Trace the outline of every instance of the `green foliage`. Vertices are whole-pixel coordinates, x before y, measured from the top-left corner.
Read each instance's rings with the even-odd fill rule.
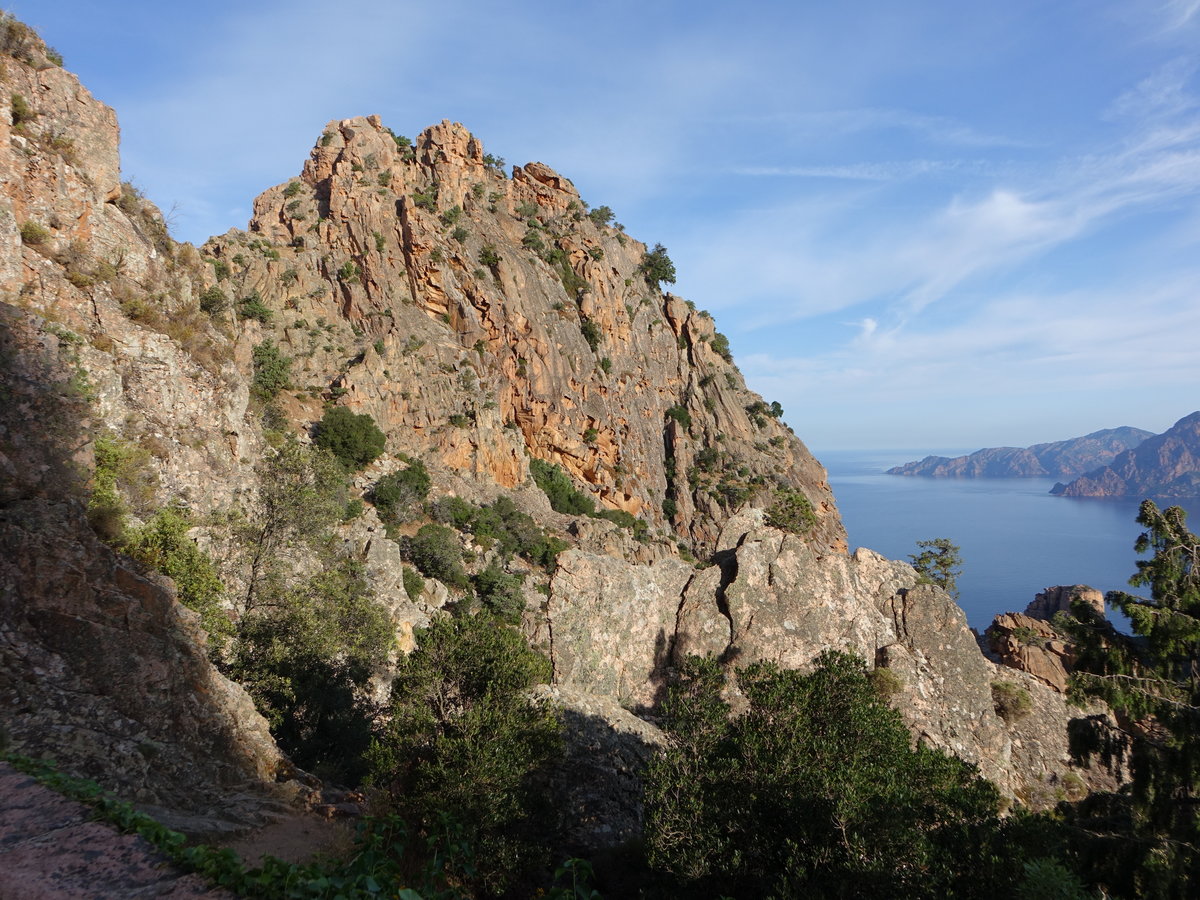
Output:
[[[211,316],[218,316],[230,307],[230,301],[226,294],[214,284],[201,293],[199,297],[199,304],[201,311]]]
[[[495,174],[504,177],[504,172],[505,162],[504,158],[488,153],[483,156],[483,164]]]
[[[370,498],[383,521],[388,524],[394,524],[411,519],[418,513],[431,487],[431,478],[422,460],[413,460],[406,469],[390,473],[379,480],[372,489]]]
[[[338,270],[336,274],[337,279],[345,284],[356,284],[359,282],[360,274],[358,267],[355,262],[351,260],[347,260]]]
[[[273,736],[299,766],[322,777],[355,784],[365,773],[363,758],[371,739],[371,726],[377,712],[370,703],[368,685],[372,673],[385,662],[393,646],[391,619],[369,590],[361,563],[342,557],[263,604],[240,622],[230,674],[250,692],[258,708],[270,722]]]
[[[677,514],[677,503],[672,497],[667,497],[662,500],[661,506],[663,514],[668,520],[674,519]]]
[[[148,464],[150,454],[145,450],[104,430],[96,436],[93,445],[95,465],[87,511],[89,522],[100,538],[111,544],[120,545],[124,538],[126,521],[132,505],[134,511],[140,513],[148,509],[154,494],[157,479]]]
[[[425,585],[424,579],[414,569],[404,566],[402,572],[403,585],[406,594],[410,599],[415,600],[419,598],[423,592]]]
[[[593,320],[589,319],[582,319],[580,325],[580,330],[582,335],[593,353],[597,352],[601,339],[601,333],[599,328]]]
[[[459,243],[465,243],[469,236],[469,231],[464,227],[462,225],[455,227],[451,234],[452,239]]]
[[[436,210],[438,191],[438,186],[436,183],[431,185],[423,191],[414,191],[413,196],[413,203],[418,207],[430,212],[435,212]]]
[[[588,215],[592,222],[598,226],[606,226],[610,225],[614,217],[613,211],[607,205],[603,205],[591,210]]]
[[[493,559],[488,566],[478,573],[472,580],[477,599],[487,611],[499,621],[514,625],[520,624],[525,605],[521,589],[523,582],[523,576],[507,573],[497,559]]]
[[[283,191],[283,196],[290,199],[296,196],[303,190],[304,186],[302,182],[298,181],[290,181]]]
[[[548,570],[554,567],[557,555],[569,545],[542,529],[531,516],[517,508],[509,497],[501,496],[490,505],[477,507],[455,496],[448,496],[440,499],[430,506],[430,514],[436,521],[446,523],[460,531],[470,532],[478,543],[487,548],[496,547],[505,561],[515,554]]]
[[[555,464],[533,458],[530,462],[530,472],[536,484],[547,496],[554,510],[569,515],[595,515],[595,500],[589,495],[577,490],[565,472]]]
[[[961,573],[962,560],[959,547],[946,538],[917,541],[917,547],[922,552],[910,556],[911,564],[918,573],[920,583],[934,584],[945,590],[951,597],[958,598],[956,579]]]
[[[326,451],[305,447],[289,437],[277,450],[263,459],[256,468],[259,489],[244,517],[234,525],[234,550],[240,565],[239,580],[246,586],[238,610],[245,614],[281,591],[294,571],[298,555],[303,550],[321,549],[328,543],[330,527],[341,519],[346,503],[346,480],[344,468]]]
[[[43,244],[50,239],[51,233],[49,229],[36,222],[28,221],[20,225],[19,232],[23,244],[31,246],[37,246]]]
[[[431,523],[422,526],[416,534],[404,542],[404,548],[407,558],[427,577],[433,578],[452,588],[464,591],[469,585],[469,579],[463,566],[461,545],[455,532],[445,526]]]
[[[688,429],[691,427],[692,421],[690,414],[686,407],[682,405],[674,405],[666,410],[666,414],[667,418],[672,419],[679,423],[683,428]]]
[[[649,539],[649,525],[645,520],[637,518],[627,511],[618,509],[603,509],[596,512],[596,517],[613,522],[621,527],[631,531],[635,539],[643,542]]]
[[[993,878],[1012,883],[995,858],[1004,842],[986,839],[999,833],[998,792],[965,763],[922,746],[914,747],[899,714],[878,697],[859,658],[826,650],[811,674],[782,670],[770,663],[757,663],[738,671],[738,684],[748,707],[733,719],[723,698],[724,676],[715,660],[691,657],[681,666],[679,682],[670,688],[663,712],[670,745],[653,759],[647,772],[646,849],[651,867],[671,877],[665,895],[760,897],[887,897],[992,896]]]
[[[529,701],[526,690],[550,678],[549,661],[529,649],[520,634],[484,615],[438,620],[419,635],[417,650],[399,662],[392,690],[391,715],[370,755],[373,783],[385,792],[386,802],[416,832],[435,833],[448,821],[461,826],[460,838],[474,848],[472,869],[449,872],[471,888],[468,894],[531,896],[532,885],[519,892],[517,885],[546,862],[538,829],[546,815],[544,790],[539,790],[538,773],[561,754],[561,723],[550,706]]]
[[[243,319],[254,319],[263,324],[269,324],[273,317],[273,311],[264,304],[258,292],[254,291],[251,295],[241,299],[238,303],[238,316]]]
[[[601,370],[607,374],[611,373],[612,367],[612,359],[606,356],[600,359],[598,365]]]
[[[524,201],[515,207],[515,214],[519,217],[525,219],[534,219],[540,214],[540,208],[536,203],[529,201]]]
[[[1006,722],[1014,723],[1026,717],[1032,709],[1032,700],[1028,689],[1021,685],[1008,681],[997,681],[992,683],[991,690],[995,710]]]
[[[676,271],[673,263],[667,254],[666,248],[661,244],[656,244],[652,250],[646,252],[637,270],[649,285],[657,288],[663,283],[676,283]]]
[[[494,270],[501,260],[496,249],[493,245],[488,244],[481,248],[478,258],[480,264]]]
[[[19,127],[37,118],[38,113],[32,109],[24,97],[20,94],[13,93],[10,97],[11,121],[12,126]]]
[[[732,363],[732,356],[728,339],[724,334],[717,332],[712,337],[710,345],[715,352],[728,362]]]
[[[268,402],[276,397],[280,391],[288,387],[293,359],[283,354],[273,340],[268,339],[255,347],[252,352],[253,372],[251,387],[251,395],[264,402]]]
[[[805,534],[815,525],[817,520],[810,501],[804,494],[794,488],[782,487],[775,491],[773,502],[766,510],[766,523],[773,527],[796,534]]]
[[[1130,585],[1149,588],[1149,598],[1112,590],[1105,599],[1128,617],[1134,638],[1122,633],[1086,603],[1076,601],[1069,616],[1055,621],[1074,641],[1077,659],[1071,682],[1071,695],[1099,697],[1119,712],[1119,722],[1132,723],[1124,728],[1124,739],[1132,743],[1131,768],[1134,782],[1122,818],[1101,814],[1085,826],[1110,836],[1092,852],[1115,882],[1120,876],[1129,879],[1129,893],[1147,897],[1185,897],[1189,885],[1200,883],[1200,724],[1200,537],[1188,531],[1186,512],[1180,507],[1159,508],[1147,499],[1140,506],[1137,522],[1145,528],[1133,546],[1138,554],[1152,553],[1151,558],[1138,560]],[[1082,760],[1112,752],[1108,742],[1095,742],[1083,731],[1072,734],[1072,753]]]
[[[329,451],[351,471],[360,470],[376,459],[384,450],[387,439],[369,414],[355,414],[345,407],[339,406],[328,409],[316,426],[313,438],[314,445]]]
[[[463,214],[463,210],[460,206],[456,205],[442,212],[439,217],[443,225],[448,228],[448,227],[457,223],[461,218]]]
[[[187,535],[192,526],[189,514],[185,509],[172,506],[158,510],[143,526],[127,529],[122,548],[130,557],[174,579],[179,601],[200,615],[202,625],[209,636],[211,650],[219,653],[233,629],[229,618],[222,606],[225,590],[211,558]]]

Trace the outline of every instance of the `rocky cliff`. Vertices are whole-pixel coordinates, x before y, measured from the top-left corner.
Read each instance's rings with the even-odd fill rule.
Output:
[[[1056,484],[1051,492],[1058,495],[1076,497],[1136,497],[1179,498],[1200,496],[1200,412],[1194,412],[1178,421],[1163,434],[1151,437],[1135,448],[1119,454],[1108,464],[1094,469],[1066,484]]]
[[[894,674],[895,700],[920,739],[974,761],[1009,793],[1027,797],[1073,771],[1064,749],[1069,709],[1031,677],[1041,716],[1016,725],[997,714],[991,684],[1005,675],[981,654],[958,606],[908,567],[863,549],[851,555],[823,469],[764,399],[748,390],[710,316],[660,288],[671,276],[665,255],[625,235],[604,206],[590,211],[569,180],[538,162],[503,172],[466,128],[443,121],[408,141],[371,116],[329,123],[297,177],[260,195],[248,228],[213,238],[200,250],[172,242],[157,210],[119,177],[116,119],[32,40],[5,60],[0,108],[0,287],[3,297],[5,403],[0,411],[1,527],[0,711],[16,749],[45,754],[147,803],[186,808],[245,782],[267,783],[290,771],[243,692],[209,665],[195,617],[177,603],[170,583],[119,555],[98,539],[105,523],[84,516],[98,438],[112,439],[138,460],[137,477],[120,488],[136,519],[172,503],[191,510],[199,522],[237,521],[262,490],[257,464],[284,432],[308,442],[313,424],[330,404],[369,414],[386,432],[386,453],[354,482],[364,496],[381,475],[421,459],[431,474],[434,494],[482,502],[504,495],[571,546],[524,594],[523,629],[554,663],[553,695],[572,715],[585,746],[620,745],[603,763],[573,748],[580,771],[615,773],[636,788],[629,771],[657,740],[653,724],[636,722],[629,710],[650,714],[681,653],[713,653],[732,665],[767,658],[803,668],[825,647],[849,648]],[[401,549],[371,510],[338,526],[342,551],[360,561],[378,600],[389,608],[401,651],[457,590],[430,579],[415,602],[403,590]],[[599,506],[646,522],[631,534],[612,521],[557,513],[530,478],[531,460],[553,462]],[[285,384],[269,406],[253,396],[257,354],[266,345],[288,360]],[[636,801],[587,795],[572,801],[580,810],[617,809],[629,828],[596,827],[583,842],[636,834]],[[468,532],[460,540],[477,568],[497,558]],[[216,525],[193,532],[211,543]]]
[[[1126,426],[1102,430],[1081,437],[1062,441],[1037,444],[1024,448],[1007,447],[982,449],[971,454],[952,458],[932,456],[889,469],[886,474],[938,477],[1039,477],[1073,478],[1092,469],[1109,464],[1118,454],[1136,447],[1154,433]]]

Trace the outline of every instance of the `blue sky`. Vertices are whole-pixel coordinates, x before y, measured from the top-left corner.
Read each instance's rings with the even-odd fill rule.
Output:
[[[714,313],[752,387],[784,405],[786,419],[813,449],[900,447],[949,450],[1056,440],[1123,423],[1160,431],[1200,405],[1200,0],[1008,0],[1004,3],[906,2],[537,2],[211,2],[200,4],[12,0],[12,12],[39,29],[96,96],[115,107],[122,125],[124,173],[173,216],[175,237],[194,241],[247,223],[254,195],[297,174],[327,120],[377,112],[395,132],[411,135],[443,118],[462,122],[510,164],[541,160],[571,178],[589,203],[610,205],[633,237],[666,245],[680,273],[676,291]]]

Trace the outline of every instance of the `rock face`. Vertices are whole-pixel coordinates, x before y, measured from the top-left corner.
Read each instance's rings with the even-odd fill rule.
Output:
[[[270,322],[240,321],[243,339],[256,344],[269,336],[294,359],[289,413],[302,425],[319,417],[322,394],[372,416],[388,434],[389,446],[485,484],[512,488],[527,480],[529,457],[556,462],[604,508],[619,509],[676,532],[700,553],[709,553],[728,511],[757,496],[764,504],[780,484],[803,492],[817,515],[813,538],[829,548],[845,547],[845,537],[823,469],[758,396],[748,391],[709,315],[649,282],[640,269],[647,248],[588,213],[572,183],[539,162],[514,168],[510,179],[486,163],[481,142],[459,125],[443,121],[404,146],[375,116],[330,122],[299,177],[257,197],[249,230],[211,239],[202,250],[233,300],[256,295],[274,311]]]
[[[1056,484],[1050,493],[1072,497],[1138,497],[1179,498],[1200,496],[1200,410],[1182,418],[1163,434],[1152,437],[1137,447],[1119,454],[1109,464],[1094,469],[1066,484]]]
[[[933,456],[889,469],[886,474],[940,477],[1075,477],[1094,468],[1108,464],[1120,453],[1136,447],[1154,433],[1124,426],[1095,432],[1085,436],[1064,441],[1037,444],[1026,448],[1003,447],[982,449],[971,454],[952,458]]]

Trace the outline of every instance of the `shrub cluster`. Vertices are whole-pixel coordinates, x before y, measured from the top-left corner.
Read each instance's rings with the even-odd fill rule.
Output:
[[[413,460],[405,470],[390,473],[379,480],[372,489],[370,499],[375,506],[381,519],[387,524],[394,524],[411,519],[418,513],[430,489],[431,481],[427,468],[421,460]]]
[[[349,470],[357,471],[370,464],[383,452],[386,442],[386,437],[369,414],[355,414],[345,407],[337,406],[326,411],[322,419],[316,425],[313,439],[316,446],[328,450]]]
[[[776,490],[773,503],[766,511],[766,523],[773,527],[796,534],[803,534],[812,528],[817,522],[811,503],[805,495],[795,489],[785,487]]]
[[[430,504],[430,514],[436,521],[448,524],[460,531],[469,532],[479,544],[487,549],[496,547],[505,559],[517,554],[532,563],[551,570],[559,553],[568,547],[567,543],[555,537],[539,526],[532,517],[517,508],[510,498],[502,496],[490,505],[477,507],[456,496],[447,496]]]

